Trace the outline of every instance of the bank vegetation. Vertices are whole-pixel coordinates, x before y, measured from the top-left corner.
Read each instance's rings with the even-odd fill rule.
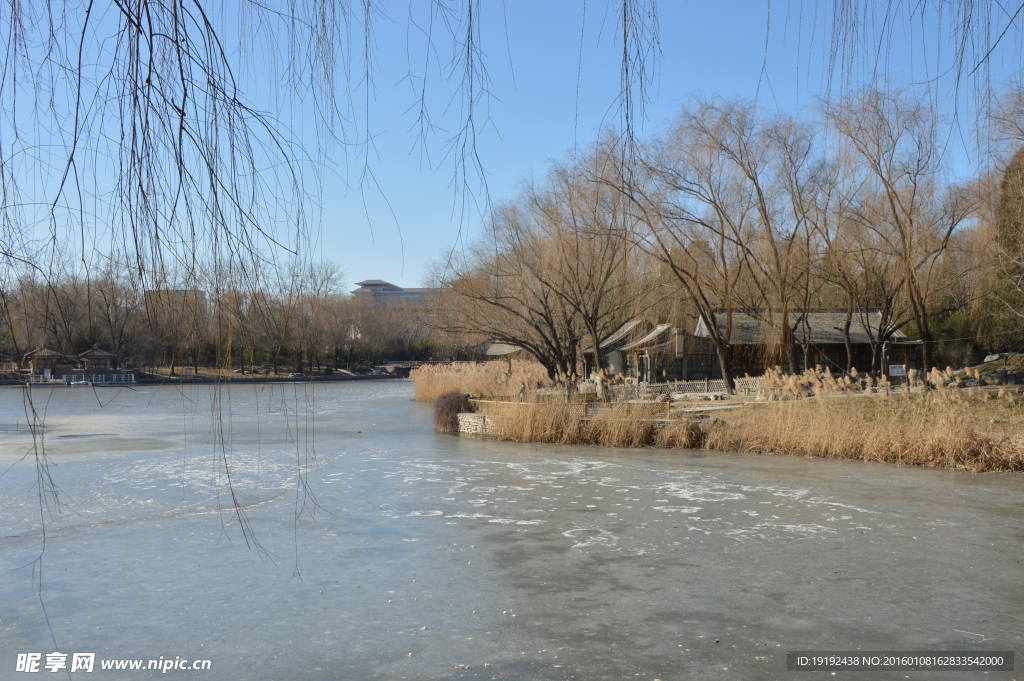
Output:
[[[791,455],[883,462],[906,466],[920,466],[976,472],[989,471],[1024,471],[1024,401],[1014,393],[940,390],[917,394],[885,396],[846,395],[757,404],[699,414],[674,411],[669,418],[656,419],[639,413],[628,404],[619,403],[584,420],[577,405],[540,402],[476,406],[477,410],[496,412],[491,437],[508,441],[560,444],[585,444],[616,447],[645,447]]]
[[[761,379],[757,397],[732,397],[710,403],[688,399],[653,401],[598,401],[595,395],[577,395],[567,403],[562,392],[551,388],[515,393],[508,388],[528,376],[543,376],[540,366],[517,362],[515,379],[510,381],[504,363],[494,362],[477,366],[431,367],[414,371],[418,399],[435,400],[435,421],[440,432],[458,433],[458,411],[488,416],[487,437],[515,442],[762,453],[848,459],[969,471],[1024,471],[1024,396],[1013,386],[997,388],[956,388],[952,372],[933,370],[930,376],[911,377],[916,389],[899,388],[867,376],[833,376],[827,371],[809,371],[795,377],[773,369]],[[979,376],[977,368],[964,377]],[[927,380],[933,388],[922,389]]]

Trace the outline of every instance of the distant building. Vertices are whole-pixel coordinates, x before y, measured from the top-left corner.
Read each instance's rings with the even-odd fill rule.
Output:
[[[434,288],[403,288],[382,280],[367,280],[357,283],[358,288],[351,292],[356,299],[365,301],[369,305],[380,307],[427,307],[437,295],[440,289]]]
[[[711,343],[671,324],[660,324],[642,337],[620,349],[626,360],[626,377],[648,383],[659,383],[681,380],[701,380],[721,378],[714,347]]]
[[[791,311],[790,318],[795,325],[793,333],[798,372],[817,365],[829,368],[833,372],[845,370],[847,362],[847,339],[849,340],[853,367],[862,373],[878,369],[878,363],[903,365],[905,370],[920,367],[921,340],[907,336],[898,330],[890,334],[884,343],[878,342],[881,317],[876,310],[855,310],[848,333],[843,332],[846,321],[846,311]],[[733,347],[732,370],[737,377],[747,373],[753,376],[760,375],[772,364],[783,364],[779,357],[772,357],[772,349],[778,347],[777,329],[763,319],[744,313],[734,312],[732,316],[732,330],[729,344]],[[710,332],[701,319],[693,333],[697,338],[710,340]],[[720,334],[725,332],[726,318],[723,313],[715,316]],[[775,314],[776,323],[781,322],[781,315]],[[873,343],[878,354],[872,352]]]
[[[877,310],[855,310],[849,330],[844,332],[847,312],[829,310],[795,311],[791,313],[794,350],[798,372],[818,364],[835,372],[843,372],[847,364],[847,339],[853,368],[863,372],[882,369],[887,375],[902,376],[908,370],[920,367],[921,341],[898,330],[889,334],[884,342],[878,341],[881,316]],[[660,324],[652,328],[645,320],[635,319],[628,322],[600,342],[599,346],[609,378],[619,375],[638,382],[657,383],[678,380],[714,380],[722,378],[721,363],[707,327],[701,319],[692,333],[671,324]],[[732,317],[730,369],[734,378],[747,374],[760,376],[770,365],[782,364],[777,327],[748,313],[734,312]],[[593,378],[596,367],[594,346],[583,349],[584,377]],[[715,317],[721,334],[725,332],[726,315],[719,314]]]
[[[516,345],[497,341],[488,341],[477,345],[467,350],[470,359],[476,362],[501,361],[507,362],[509,374],[512,370],[512,359],[524,359],[527,353],[524,349]]]
[[[606,376],[611,377],[625,373],[626,367],[624,357],[621,351],[622,347],[643,337],[650,331],[651,326],[646,320],[638,318],[628,321],[599,343],[599,348],[603,361]],[[591,346],[582,351],[584,363],[584,377],[588,379],[594,378],[597,370],[595,347]]]
[[[679,380],[700,380],[716,378],[717,359],[714,348],[706,339],[697,338],[683,329],[670,324],[662,324],[652,327],[645,319],[635,319],[628,322],[600,342],[600,347],[608,377],[620,376],[641,382],[661,382]],[[593,346],[583,350],[585,377],[595,378],[596,362]]]
[[[23,356],[22,365],[32,374],[43,375],[47,377],[60,375],[80,370],[82,361],[76,357],[69,357],[60,352],[44,347],[28,353]]]
[[[117,354],[105,350],[97,347],[95,347],[85,352],[81,353],[77,356],[80,361],[84,363],[83,369],[87,370],[91,373],[101,374],[106,373],[116,367]]]
[[[21,365],[31,374],[57,377],[78,372],[86,372],[104,375],[116,367],[117,354],[95,347],[74,357],[48,348],[41,348],[25,354]]]

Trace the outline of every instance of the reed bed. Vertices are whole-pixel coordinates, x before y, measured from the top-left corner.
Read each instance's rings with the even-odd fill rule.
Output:
[[[581,418],[580,404],[531,403],[492,405],[501,409],[482,409],[502,417],[496,420],[492,437],[517,442],[540,442],[558,444],[585,444],[616,447],[694,448],[703,445],[704,432],[697,419],[688,416],[669,419],[651,419],[638,412],[635,405],[623,403],[613,405],[588,418]]]
[[[870,394],[878,392],[890,393],[892,386],[884,376],[877,379],[865,374],[860,374],[854,369],[847,375],[833,374],[828,367],[817,366],[800,374],[786,374],[777,366],[767,370],[760,380],[759,389],[768,401],[779,401],[798,400],[813,396],[844,394]],[[918,383],[918,371],[910,370],[908,380],[915,387]]]
[[[961,391],[942,390],[919,394],[885,396],[854,394],[746,406],[705,419],[676,413],[669,419],[638,418],[627,404],[617,404],[590,419],[581,418],[580,405],[539,403],[487,405],[486,411],[499,415],[491,435],[499,439],[520,442],[755,452],[866,460],[969,471],[1024,471],[1024,401],[1009,393],[965,394]]]
[[[1012,395],[988,393],[964,395],[959,391],[939,390],[926,393],[883,397],[847,396],[750,406],[729,413],[718,423],[707,429],[704,447],[715,451],[774,452],[830,458],[845,458],[971,471],[1024,471],[1024,403]]]
[[[759,389],[767,401],[782,401],[801,400],[808,397],[825,395],[892,394],[894,386],[885,376],[877,377],[859,373],[854,368],[848,375],[832,373],[829,368],[819,365],[800,374],[785,374],[778,366],[768,369],[760,379]],[[960,381],[953,369],[948,366],[944,371],[934,367],[926,376],[914,368],[907,372],[906,380],[901,382],[912,388],[928,387],[943,390],[951,380]],[[981,378],[976,368],[969,377]]]
[[[432,401],[447,393],[454,392],[481,397],[507,397],[516,395],[523,384],[529,389],[551,386],[546,371],[539,363],[519,360],[512,362],[510,374],[508,363],[503,361],[482,362],[478,364],[425,366],[411,371],[411,377],[415,383],[415,399],[421,401]]]

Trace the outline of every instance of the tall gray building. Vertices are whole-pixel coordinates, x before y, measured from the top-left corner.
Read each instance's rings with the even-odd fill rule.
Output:
[[[369,304],[380,307],[427,307],[440,290],[436,288],[403,288],[382,280],[367,280],[357,283],[358,288],[351,292],[358,299],[364,300]]]

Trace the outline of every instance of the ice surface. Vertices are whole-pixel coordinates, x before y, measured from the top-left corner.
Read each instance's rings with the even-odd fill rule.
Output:
[[[702,453],[522,445],[438,435],[430,427],[430,406],[413,402],[408,381],[370,383],[291,384],[212,391],[210,386],[34,390],[33,403],[45,416],[44,449],[65,507],[40,510],[36,458],[20,388],[0,388],[0,569],[0,678],[7,678],[18,652],[94,651],[98,658],[208,657],[217,679],[783,679],[787,649],[1023,649],[1021,544],[1024,534],[1021,476],[965,474],[840,461]],[[250,536],[240,532],[235,501],[252,527]],[[96,671],[89,678],[128,678],[125,672]],[[141,671],[130,678],[157,678],[166,675]]]

